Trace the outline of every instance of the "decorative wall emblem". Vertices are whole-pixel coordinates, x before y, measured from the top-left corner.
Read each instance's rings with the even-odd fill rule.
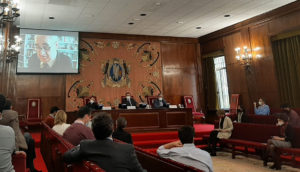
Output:
[[[130,66],[126,64],[125,60],[124,60],[117,58],[112,58],[114,59],[106,60],[108,61],[104,64],[102,64],[102,71],[104,75],[104,77],[102,81],[102,85],[104,88],[107,87],[123,87],[128,86],[129,89],[130,85],[130,80],[129,78]]]

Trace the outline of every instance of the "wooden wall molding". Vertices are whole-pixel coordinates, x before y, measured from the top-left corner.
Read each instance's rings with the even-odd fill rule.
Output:
[[[294,2],[286,5],[268,12],[249,19],[238,23],[227,27],[209,34],[199,37],[199,41],[200,43],[204,43],[210,41],[219,37],[222,37],[239,31],[244,28],[248,27],[252,27],[256,25],[261,25],[265,23],[275,19],[292,13],[300,10],[300,1],[296,1]]]
[[[164,43],[198,43],[198,39],[196,38],[175,37],[159,36],[138,35],[120,34],[106,33],[102,33],[84,32],[80,32],[80,38],[84,37],[85,38],[95,38],[108,39],[127,40],[147,41],[154,41]]]

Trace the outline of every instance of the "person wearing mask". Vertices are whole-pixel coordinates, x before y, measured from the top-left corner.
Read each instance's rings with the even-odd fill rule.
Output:
[[[261,97],[258,102],[258,107],[256,102],[253,103],[254,107],[254,111],[256,115],[268,115],[270,114],[270,110],[269,106],[265,104],[265,102]]]
[[[59,110],[59,112],[58,110],[54,120],[54,125],[52,129],[58,133],[58,134],[63,135],[63,134],[65,131],[70,125],[71,124],[66,124],[67,119],[67,115],[63,110]]]
[[[238,114],[237,118],[237,122],[240,123],[245,123],[247,120],[247,118],[245,110],[241,105],[239,105],[237,111],[237,116]]]
[[[194,127],[190,126],[182,126],[178,131],[178,133],[179,141],[175,141],[161,146],[157,149],[157,154],[162,157],[170,159],[175,161],[181,163],[194,167],[201,170],[205,172],[213,172],[213,166],[211,157],[208,152],[204,151],[199,148],[195,147],[194,142],[194,138],[195,134]]]
[[[216,148],[217,142],[221,139],[229,139],[231,136],[233,128],[233,124],[230,118],[226,116],[225,115],[225,111],[223,110],[219,110],[217,113],[219,120],[219,128],[214,130],[210,133],[209,142],[208,146],[211,152],[211,156],[216,156]]]
[[[264,167],[265,165],[266,167],[270,157],[274,163],[270,168],[272,169],[281,170],[280,155],[276,150],[276,148],[288,148],[292,147],[292,141],[294,133],[291,125],[289,125],[288,121],[288,117],[286,114],[282,113],[281,114],[277,114],[278,117],[276,125],[280,127],[280,136],[272,136],[267,142],[267,148],[263,158],[264,162]]]
[[[153,104],[154,108],[167,108],[168,106],[167,102],[166,102],[164,98],[163,100],[163,95],[160,94],[157,99],[154,100]]]
[[[300,127],[300,117],[299,115],[295,110],[291,109],[290,105],[286,104],[283,104],[281,107],[282,110],[286,113],[289,118],[288,122],[290,126],[291,125],[293,127]]]
[[[126,97],[122,99],[122,103],[120,104],[126,104],[126,106],[137,106],[137,102],[132,98],[130,92],[128,92],[124,95],[126,95]]]
[[[63,160],[67,163],[74,163],[79,162],[83,160],[91,161],[93,162],[106,171],[111,172],[140,172],[145,171],[142,167],[137,158],[133,145],[114,142],[112,138],[113,128],[113,121],[110,115],[104,112],[95,114],[95,115],[92,121],[92,129],[95,136],[97,140],[85,140],[81,141],[79,145],[68,151],[63,155]]]
[[[46,118],[44,121],[49,127],[53,127],[54,123],[54,119],[56,114],[59,109],[57,106],[53,106],[52,108],[51,106],[50,113]]]
[[[131,134],[125,131],[124,129],[127,125],[127,120],[123,117],[119,117],[117,120],[117,122],[116,131],[114,131],[112,137],[114,138],[125,142],[131,144],[133,143],[132,140]]]
[[[100,105],[96,102],[96,98],[93,96],[92,96],[86,106],[90,108],[91,110],[95,110],[100,108]]]
[[[91,119],[91,113],[90,108],[86,107],[81,107],[78,112],[78,117],[71,126],[67,128],[63,134],[63,138],[70,142],[72,144],[76,146],[80,143],[81,140],[89,139],[94,140],[95,138],[92,131],[87,125]]]

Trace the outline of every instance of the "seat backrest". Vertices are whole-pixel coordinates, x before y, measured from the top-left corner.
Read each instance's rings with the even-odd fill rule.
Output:
[[[147,96],[147,104],[151,106],[152,108],[154,105],[154,101],[159,97],[157,96]]]
[[[27,117],[26,115],[27,120],[34,119],[40,119],[41,107],[41,103],[40,98],[31,98],[33,99],[28,99],[27,102]]]
[[[202,170],[194,168],[195,167],[188,166],[178,162],[160,157],[156,154],[144,151],[144,150],[140,148],[135,146],[135,150],[139,161],[144,169],[145,169],[149,172],[165,171],[180,172],[186,171],[193,172],[202,172]]]
[[[269,138],[270,140],[271,136],[278,136],[280,133],[280,128],[275,125],[256,124],[240,123],[234,123],[233,127],[234,127],[231,138],[258,142],[262,143],[266,143]]]
[[[62,156],[64,153],[74,147],[74,145],[73,145],[49,127],[46,123],[42,122],[41,144],[41,152],[44,159],[46,165],[49,171],[58,171],[85,172],[103,172],[105,171],[95,164],[89,164],[92,162],[83,161],[82,163],[78,163],[70,165],[67,166],[63,161]]]
[[[12,156],[12,163],[14,167],[15,171],[16,172],[26,172],[26,155],[22,154],[15,154],[13,155]]]
[[[277,123],[277,118],[273,115],[247,115],[247,123],[265,124],[269,124],[274,125]]]
[[[184,101],[186,109],[187,108],[192,108],[192,112],[196,112],[195,106],[194,103],[193,96],[184,96]]]
[[[95,102],[97,102],[97,97],[93,96],[89,97],[84,97],[83,100],[83,104],[86,105],[87,105],[92,97],[96,98],[95,99]]]
[[[231,95],[230,106],[230,114],[237,114],[237,110],[239,103],[239,94],[233,94]]]

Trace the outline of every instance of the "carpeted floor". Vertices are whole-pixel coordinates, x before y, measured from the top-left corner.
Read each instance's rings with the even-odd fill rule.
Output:
[[[242,156],[238,156],[234,159],[231,158],[231,153],[223,152],[218,152],[216,157],[212,157],[214,169],[214,172],[272,172],[276,171],[268,168],[272,165],[272,163],[268,163],[268,167],[264,167],[262,161],[254,158]],[[281,172],[300,172],[300,169],[290,167],[290,166],[283,165],[282,168]]]
[[[36,159],[34,161],[34,165],[37,170],[42,170],[42,172],[48,172],[47,168],[45,164],[42,156],[40,150],[40,144],[41,136],[40,132],[32,132],[30,133],[32,137],[35,141],[35,145]]]

